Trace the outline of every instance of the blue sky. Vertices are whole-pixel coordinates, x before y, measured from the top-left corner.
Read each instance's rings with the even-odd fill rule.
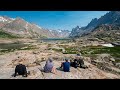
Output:
[[[84,26],[85,26],[94,18],[99,18],[108,12],[109,11],[0,11],[0,15],[2,16],[5,15],[12,18],[20,17],[31,23],[34,23],[44,28],[53,29],[57,30],[59,29],[66,30],[70,30],[71,32],[72,28],[73,28],[77,26],[77,25],[81,27]]]

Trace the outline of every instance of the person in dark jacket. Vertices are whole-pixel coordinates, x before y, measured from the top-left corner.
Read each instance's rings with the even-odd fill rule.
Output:
[[[72,66],[73,68],[74,64],[73,66],[73,62],[74,61],[70,60],[70,66]]]
[[[22,77],[27,77],[27,73],[26,66],[22,64],[20,64],[16,66],[15,71],[14,77],[16,77],[17,74],[20,75],[24,76]]]
[[[63,71],[66,72],[70,72],[70,62],[68,62],[68,59],[65,59],[65,60],[66,61],[61,64],[61,68],[63,68]]]
[[[76,58],[73,63],[73,67],[76,68],[79,66],[78,60]]]

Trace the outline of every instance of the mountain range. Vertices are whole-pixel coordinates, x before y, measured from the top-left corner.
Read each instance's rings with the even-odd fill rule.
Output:
[[[81,27],[77,26],[74,28],[72,30],[69,36],[69,37],[73,38],[78,37],[76,38],[83,36],[87,36],[85,35],[90,36],[92,36],[100,38],[101,37],[108,37],[108,36],[112,38],[114,38],[111,36],[114,36],[118,38],[116,39],[120,39],[119,34],[120,36],[120,11],[111,11],[105,14],[105,15],[100,17],[99,19],[95,18],[91,20],[91,21],[87,26],[79,28]]]
[[[0,16],[0,30],[4,31],[5,32],[11,34],[19,36],[17,37],[22,37],[29,38],[27,37],[34,38],[64,38],[68,37],[73,38],[78,38],[82,36],[89,36],[101,38],[102,36],[102,38],[107,37],[111,37],[111,40],[113,37],[113,40],[116,39],[120,40],[120,11],[111,11],[109,12],[97,19],[97,18],[92,19],[90,23],[89,22],[87,26],[83,27],[76,26],[76,27],[71,30],[73,31],[65,30],[56,30],[46,29],[39,26],[35,24],[27,22],[27,21],[19,17],[13,18],[12,18],[5,16]]]
[[[6,16],[0,16],[0,30],[5,31],[3,32],[10,33],[16,35],[20,37],[22,37],[29,38],[27,37],[36,38],[61,38],[68,37],[70,32],[71,31],[65,30],[51,30],[43,28],[35,24],[30,23],[19,17],[18,17],[14,19]]]

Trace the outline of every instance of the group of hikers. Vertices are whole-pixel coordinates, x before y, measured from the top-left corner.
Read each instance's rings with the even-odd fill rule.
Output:
[[[69,63],[69,61],[66,57],[64,60],[66,60],[60,64],[62,65],[58,68],[61,70],[65,72],[70,72],[70,67],[74,67],[75,68],[79,67],[84,69],[88,68],[84,63],[83,57],[82,59],[80,54],[77,54],[74,60],[72,61],[71,59]],[[51,73],[49,72],[53,73],[56,73],[56,68],[54,67],[53,60],[51,58],[47,58],[49,59],[47,60],[43,69],[44,72],[47,73]],[[14,76],[15,78],[17,74],[20,75],[25,76],[23,77],[27,77],[28,73],[27,72],[26,66],[22,64],[18,64],[15,68],[15,72]]]

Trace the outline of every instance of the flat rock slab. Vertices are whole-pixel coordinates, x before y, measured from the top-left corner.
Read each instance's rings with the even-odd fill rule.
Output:
[[[59,56],[64,57],[66,57],[64,56],[69,57],[69,55],[65,55],[65,56],[58,53],[52,52],[51,53],[45,52],[39,53],[38,55],[34,54],[33,55],[33,51],[19,51],[17,52],[12,52],[8,54],[2,55],[0,55],[0,79],[108,79],[106,78],[114,79],[119,78],[120,80],[120,74],[118,77],[118,75],[106,72],[99,69],[95,66],[91,64],[86,61],[85,60],[85,65],[89,66],[88,67],[88,69],[77,68],[77,69],[73,67],[70,68],[70,72],[64,72],[58,69],[61,65],[62,60],[54,60],[53,62],[56,69],[56,73],[55,74],[53,73],[45,73],[40,70],[43,69],[44,65],[45,65],[46,61],[44,61],[40,62],[40,65],[37,65],[33,62],[37,61],[35,60],[43,57],[48,58],[50,56],[56,57],[59,58],[57,57],[61,58]],[[20,76],[12,77],[12,74],[13,76],[15,69],[15,65],[19,62],[16,60],[19,55],[21,58],[25,58],[25,60],[23,60],[25,65],[29,64],[27,68],[28,71],[30,71],[30,75],[27,76],[29,77],[24,77]],[[49,55],[50,54],[52,55]],[[74,55],[73,56],[74,58]]]

